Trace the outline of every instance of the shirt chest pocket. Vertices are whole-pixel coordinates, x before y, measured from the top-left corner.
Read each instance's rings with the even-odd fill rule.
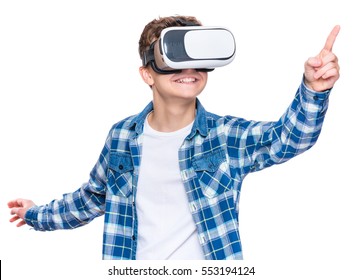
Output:
[[[132,172],[134,169],[131,156],[130,154],[117,152],[111,152],[110,155],[108,172],[107,177],[107,185],[109,192],[113,195],[119,195],[127,197],[131,194],[132,190],[132,181],[133,177]]]
[[[225,192],[232,189],[233,183],[232,179],[229,174],[229,166],[226,155],[224,150],[218,149],[211,152],[204,154],[200,156],[197,156],[192,159],[192,164],[197,176],[204,195],[209,198],[212,198]]]

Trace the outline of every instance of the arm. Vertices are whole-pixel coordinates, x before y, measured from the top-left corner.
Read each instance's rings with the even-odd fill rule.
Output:
[[[28,209],[25,214],[24,220],[28,225],[32,226],[35,230],[48,231],[60,229],[70,229],[82,226],[89,223],[95,218],[103,214],[104,212],[105,200],[104,187],[98,184],[91,179],[84,185],[73,193],[64,194],[62,199],[54,200],[48,204],[40,206],[34,206]]]
[[[108,161],[108,156],[110,137],[109,136],[103,149],[99,159],[90,174],[90,178],[88,182],[82,185],[79,189],[72,193],[64,194],[62,199],[52,201],[48,204],[37,207],[33,201],[25,199],[16,199],[9,202],[7,207],[11,208],[10,214],[14,216],[9,221],[14,222],[20,220],[17,225],[19,227],[27,224],[31,226],[36,230],[49,231],[47,230],[66,229],[75,228],[86,224],[104,213],[105,204],[106,182],[106,173]]]
[[[320,92],[316,92],[306,87],[305,82],[303,81],[296,94],[292,102],[280,119],[276,122],[257,122],[251,123],[247,130],[247,142],[254,142],[254,152],[251,156],[250,162],[253,163],[249,171],[256,171],[270,166],[274,164],[280,164],[298,155],[311,148],[316,142],[320,134],[328,106],[330,90]]]
[[[337,57],[332,52],[332,48],[340,28],[339,26],[335,26],[327,39],[324,47],[316,57],[310,58],[305,62],[305,69],[303,81],[291,105],[277,122],[254,122],[242,123],[242,128],[238,125],[233,127],[232,135],[239,135],[238,144],[241,162],[242,174],[244,175],[250,172],[256,171],[272,165],[284,162],[298,154],[302,153],[314,145],[319,136],[328,105],[328,97],[331,89],[339,77],[339,67]],[[240,136],[238,131],[243,131]]]
[[[337,25],[333,29],[329,35],[323,48],[317,56],[309,58],[305,63],[304,76],[303,82],[291,106],[284,115],[279,122],[263,135],[265,143],[261,139],[260,143],[262,147],[271,137],[272,141],[276,143],[272,148],[274,152],[273,162],[279,163],[290,158],[295,155],[301,153],[314,145],[318,138],[328,105],[328,100],[329,94],[335,83],[339,78],[339,66],[337,57],[332,51],[333,45],[341,27]],[[272,160],[268,163],[272,164]]]

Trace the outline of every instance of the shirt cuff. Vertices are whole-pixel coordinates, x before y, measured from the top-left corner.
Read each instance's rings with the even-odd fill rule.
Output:
[[[25,219],[26,224],[32,227],[37,230],[39,230],[39,227],[35,225],[39,224],[38,223],[37,220],[38,211],[39,207],[38,206],[34,206],[30,208],[29,208],[25,214],[24,221]]]
[[[302,81],[301,87],[301,91],[303,95],[308,101],[312,101],[317,103],[321,103],[328,99],[329,96],[332,89],[332,88],[325,91],[319,92],[313,90],[307,87],[304,82],[304,78]]]

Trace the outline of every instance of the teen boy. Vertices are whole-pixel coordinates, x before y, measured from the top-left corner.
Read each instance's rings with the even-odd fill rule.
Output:
[[[178,16],[155,19],[145,26],[139,42],[139,52],[144,64],[139,71],[144,82],[150,86],[154,99],[141,113],[124,119],[112,127],[98,161],[91,172],[89,181],[73,193],[65,194],[63,198],[42,206],[36,206],[31,200],[16,199],[8,203],[12,213],[11,223],[19,219],[18,227],[27,224],[40,231],[75,228],[87,224],[95,218],[104,214],[103,259],[242,259],[242,250],[239,233],[238,206],[242,182],[247,174],[284,162],[314,146],[320,132],[327,108],[330,91],[339,77],[339,67],[337,58],[331,50],[339,30],[339,25],[333,29],[320,53],[305,62],[303,80],[291,104],[277,122],[257,122],[231,116],[219,116],[206,111],[197,98],[207,84],[207,69],[191,69],[159,71],[155,62],[144,59],[153,42],[158,39],[162,30],[170,26],[201,25],[195,17]]]

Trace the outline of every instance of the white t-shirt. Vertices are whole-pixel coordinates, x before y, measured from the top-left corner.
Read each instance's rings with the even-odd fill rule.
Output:
[[[188,202],[184,186],[181,180],[178,159],[178,151],[186,136],[190,133],[193,124],[191,124],[177,131],[168,133],[164,132],[159,132],[151,128],[146,118],[144,129],[144,134],[140,170],[136,197],[136,205],[138,220],[138,239],[136,259],[143,260],[162,260],[169,259],[186,260],[205,259],[200,244],[198,240],[196,228],[189,209]]]

